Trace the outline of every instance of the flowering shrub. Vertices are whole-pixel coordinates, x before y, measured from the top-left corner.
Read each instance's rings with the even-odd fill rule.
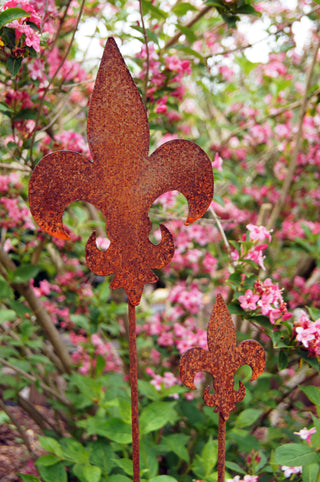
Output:
[[[45,154],[64,148],[90,156],[85,131],[88,103],[106,35],[115,35],[148,109],[152,151],[168,139],[187,138],[196,142],[211,155],[216,192],[206,217],[185,227],[186,202],[176,191],[163,194],[150,209],[152,243],[160,242],[159,223],[164,221],[174,236],[176,248],[172,262],[158,273],[159,283],[146,287],[137,315],[141,449],[141,481],[217,481],[217,437],[218,415],[200,401],[201,394],[210,377],[202,372],[197,377],[197,390],[190,393],[182,386],[178,371],[179,359],[186,350],[197,345],[207,350],[206,330],[215,296],[221,292],[234,319],[239,341],[253,337],[263,345],[267,356],[266,372],[253,384],[246,385],[247,396],[231,415],[227,427],[226,480],[240,482],[280,480],[317,481],[320,473],[320,396],[318,379],[320,348],[320,198],[319,175],[320,160],[319,53],[319,2],[297,0],[295,8],[282,1],[223,0],[202,2],[119,1],[106,5],[95,1],[9,0],[0,6],[0,113],[1,121],[0,204],[1,226],[0,251],[0,334],[1,399],[9,415],[10,404],[20,404],[43,430],[28,462],[19,469],[21,481],[41,481],[124,482],[132,478],[127,310],[123,292],[109,289],[109,280],[89,273],[84,260],[84,244],[95,228],[99,250],[109,249],[102,215],[88,204],[74,203],[63,217],[72,241],[50,238],[36,227],[28,210],[27,185],[32,169]],[[35,407],[21,400],[31,387],[41,391],[55,415],[56,424],[44,423]],[[236,373],[235,384],[249,380],[251,371],[244,367]],[[253,29],[264,30],[265,42],[250,37]],[[302,44],[296,33],[302,24],[305,33]],[[259,48],[259,59],[251,57],[253,48]],[[92,39],[87,35],[92,25],[96,29]],[[39,445],[47,454],[39,457]]]

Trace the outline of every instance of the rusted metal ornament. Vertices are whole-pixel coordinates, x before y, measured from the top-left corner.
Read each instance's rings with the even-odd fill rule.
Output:
[[[225,439],[226,423],[230,414],[236,407],[236,404],[245,398],[246,388],[240,380],[238,390],[234,390],[234,376],[239,367],[249,365],[252,370],[251,381],[257,379],[263,371],[265,366],[265,354],[261,345],[256,340],[248,340],[236,345],[236,332],[230,315],[222,297],[218,293],[209,323],[207,333],[208,351],[200,347],[195,347],[188,350],[182,355],[180,362],[180,376],[182,381],[188,388],[195,389],[194,380],[196,374],[204,371],[212,375],[213,379],[214,394],[210,394],[210,386],[205,387],[203,398],[206,406],[215,407],[214,412],[219,413],[219,424],[218,471],[218,482],[224,481],[225,456]]]
[[[203,215],[210,205],[213,195],[213,178],[211,162],[203,150],[194,143],[184,140],[173,140],[162,145],[149,157],[149,128],[146,110],[136,87],[113,38],[108,38],[97,76],[89,108],[87,127],[88,140],[93,162],[78,153],[70,151],[59,151],[46,155],[34,169],[29,184],[29,199],[31,212],[38,225],[51,235],[64,239],[70,238],[63,228],[62,218],[65,207],[74,201],[82,200],[91,203],[104,213],[106,220],[106,232],[111,244],[106,251],[100,251],[96,245],[96,232],[92,233],[86,245],[86,257],[88,268],[98,275],[114,275],[111,288],[125,288],[130,303],[134,306],[139,304],[144,284],[158,281],[151,268],[161,268],[171,261],[174,251],[173,237],[164,225],[160,225],[162,240],[157,246],[149,241],[151,225],[148,214],[151,205],[161,194],[176,189],[186,197],[189,207],[188,217],[185,224],[190,224]]]

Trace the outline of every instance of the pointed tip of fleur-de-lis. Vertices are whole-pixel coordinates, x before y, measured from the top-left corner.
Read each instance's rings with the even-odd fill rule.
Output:
[[[49,234],[67,239],[62,220],[64,210],[72,201],[83,200],[89,202],[104,213],[106,221],[106,231],[111,244],[105,253],[96,248],[94,233],[90,236],[86,249],[86,257],[89,268],[98,275],[115,274],[111,288],[124,287],[131,304],[139,304],[144,284],[157,280],[151,269],[163,267],[170,261],[175,250],[171,234],[165,227],[161,227],[162,241],[154,246],[149,240],[151,225],[148,214],[151,205],[162,193],[178,189],[186,198],[190,207],[186,224],[190,224],[203,215],[210,205],[213,195],[213,177],[210,159],[200,147],[190,141],[178,140],[167,142],[160,147],[149,157],[149,129],[146,109],[114,39],[110,38],[107,42],[98,72],[89,107],[87,128],[88,140],[93,162],[78,153],[67,151],[58,151],[44,157],[33,171],[29,186],[30,209],[38,225]]]
[[[199,347],[195,347],[190,349],[182,355],[180,362],[180,376],[182,381],[188,388],[195,389],[194,380],[196,374],[200,372],[206,372],[213,376],[213,381],[214,393],[210,394],[210,388],[206,387],[204,394],[204,401],[206,405],[215,407],[214,411],[220,413],[226,421],[229,418],[230,412],[236,408],[236,403],[240,402],[245,396],[245,386],[240,382],[238,391],[234,389],[234,376],[239,367],[245,365],[249,365],[252,370],[252,375],[251,380],[256,379],[263,372],[265,364],[265,354],[261,345],[257,342],[253,340],[244,341],[236,347],[236,334],[232,319],[223,299],[221,295],[217,295],[217,299],[214,305],[207,332],[208,344],[209,351]]]

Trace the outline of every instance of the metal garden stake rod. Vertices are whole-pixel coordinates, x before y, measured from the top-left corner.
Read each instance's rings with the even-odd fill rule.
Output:
[[[214,379],[213,383],[214,393],[210,395],[210,386],[206,387],[203,397],[206,405],[212,407],[216,407],[214,411],[219,413],[218,444],[218,482],[225,482],[225,445],[226,423],[232,410],[236,409],[236,404],[244,398],[246,391],[245,386],[239,381],[239,390],[234,390],[234,376],[239,367],[249,365],[252,370],[251,380],[256,380],[265,368],[265,354],[261,345],[253,340],[244,341],[236,346],[236,332],[230,315],[221,295],[217,295],[208,327],[207,333],[208,351],[200,347],[191,348],[183,354],[180,363],[180,376],[183,383],[191,389],[195,389],[194,378],[198,372],[208,372]]]
[[[178,190],[186,197],[189,207],[187,226],[203,215],[210,205],[213,195],[213,178],[211,162],[203,150],[194,143],[184,140],[173,140],[162,145],[149,156],[149,127],[145,106],[113,38],[108,38],[97,76],[89,107],[87,126],[88,142],[93,162],[78,153],[69,151],[59,151],[46,155],[34,169],[29,183],[29,198],[31,211],[36,222],[45,232],[62,239],[70,239],[62,224],[63,212],[69,203],[80,200],[87,201],[103,212],[106,219],[106,232],[111,244],[106,251],[100,251],[96,245],[96,232],[92,233],[86,245],[86,259],[88,267],[98,275],[114,275],[111,288],[123,287],[128,297],[129,317],[130,378],[132,402],[133,475],[134,482],[140,481],[136,332],[135,306],[139,304],[145,282],[152,283],[158,279],[151,269],[164,267],[170,261],[174,253],[174,245],[172,235],[164,225],[160,225],[162,239],[158,245],[153,245],[149,239],[151,225],[148,215],[149,208],[160,195],[171,190]]]

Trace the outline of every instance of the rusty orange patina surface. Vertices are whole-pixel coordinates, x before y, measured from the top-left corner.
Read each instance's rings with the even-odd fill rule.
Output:
[[[106,218],[106,232],[111,244],[105,253],[97,248],[95,231],[90,237],[86,246],[86,259],[89,268],[98,275],[114,275],[111,288],[123,287],[132,305],[139,304],[144,284],[158,280],[151,268],[160,268],[169,263],[174,253],[174,242],[171,234],[165,226],[161,225],[161,242],[156,246],[149,241],[151,225],[148,214],[151,205],[162,193],[178,189],[186,198],[190,207],[186,224],[190,224],[203,215],[208,208],[213,196],[213,177],[210,159],[200,147],[188,140],[173,140],[162,145],[149,156],[149,143],[150,139],[147,113],[138,91],[113,38],[108,38],[97,76],[89,108],[87,127],[88,141],[93,163],[77,152],[59,151],[46,155],[35,168],[31,177],[29,187],[30,208],[35,220],[42,229],[54,236],[64,239],[69,237],[63,228],[62,219],[63,213],[68,204],[80,200],[88,201],[103,212]]]

